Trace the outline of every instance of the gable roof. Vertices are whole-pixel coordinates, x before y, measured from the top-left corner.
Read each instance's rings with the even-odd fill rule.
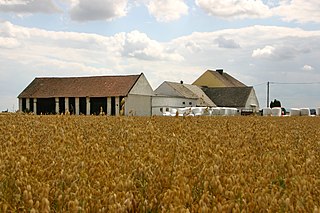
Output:
[[[40,98],[63,97],[100,97],[123,96],[127,96],[130,91],[137,81],[142,74],[138,75],[114,76],[103,76],[81,77],[68,77],[36,78],[21,92],[18,98]]]
[[[156,93],[167,95],[171,95],[172,96],[173,94],[178,95],[178,97],[197,99],[197,105],[206,106],[216,106],[212,101],[198,86],[194,85],[172,82],[165,81],[164,83],[159,86],[156,90]],[[166,85],[174,91],[174,93],[168,91],[160,90],[163,88],[160,88]]]
[[[253,88],[254,87],[221,87],[211,88],[203,87],[201,88],[205,93],[217,106],[222,107],[245,107],[250,94]]]
[[[174,82],[170,82],[166,81],[164,82],[166,83],[178,93],[182,96],[188,98],[198,98],[198,96],[196,95],[183,84]]]
[[[204,73],[193,83],[194,85],[212,87],[246,87],[246,85],[241,82],[222,70],[212,71],[213,70],[208,70]],[[217,85],[210,85],[207,84],[203,81],[210,81],[214,84],[214,81],[217,82]]]
[[[184,86],[194,93],[198,98],[198,102],[197,105],[200,106],[208,106],[213,107],[217,105],[204,93],[204,92],[201,88],[195,85],[188,84],[184,84]]]

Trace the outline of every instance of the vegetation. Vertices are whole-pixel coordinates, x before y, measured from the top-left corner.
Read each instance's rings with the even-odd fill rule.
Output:
[[[189,117],[185,118],[167,117],[119,117],[97,116],[40,116],[9,114],[0,114],[0,212],[187,212],[320,212],[320,130],[320,119],[316,117]]]

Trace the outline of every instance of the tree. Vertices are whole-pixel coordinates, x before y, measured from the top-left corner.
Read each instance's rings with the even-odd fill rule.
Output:
[[[281,107],[281,102],[278,100],[274,99],[274,101],[271,101],[270,106],[270,108],[279,107]]]

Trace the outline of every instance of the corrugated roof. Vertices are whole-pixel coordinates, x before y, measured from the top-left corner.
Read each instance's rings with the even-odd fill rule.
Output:
[[[233,77],[227,73],[223,71],[222,74],[217,71],[208,70],[209,72],[222,82],[223,82],[224,86],[227,87],[246,87],[246,85],[241,82]]]
[[[100,97],[123,96],[127,96],[131,89],[139,78],[141,75],[128,75],[124,76],[103,76],[81,77],[57,77],[39,78],[35,78],[20,94],[17,98],[39,98],[62,97]]]
[[[212,88],[202,87],[202,89],[205,93],[217,106],[222,107],[245,107],[249,96],[253,88],[254,87],[218,87]]]

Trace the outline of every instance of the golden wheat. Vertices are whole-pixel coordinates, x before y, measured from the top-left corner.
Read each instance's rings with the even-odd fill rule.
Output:
[[[188,118],[81,116],[35,116],[11,114],[0,116],[0,212],[178,212],[320,212],[320,117],[275,118],[263,117],[200,117]]]

